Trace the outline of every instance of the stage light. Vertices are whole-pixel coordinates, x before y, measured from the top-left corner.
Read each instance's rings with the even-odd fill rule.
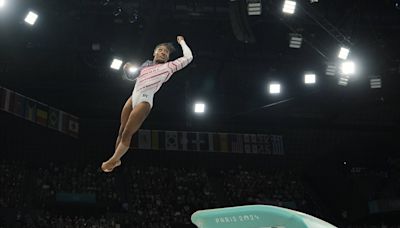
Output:
[[[248,15],[252,16],[253,15],[261,15],[262,11],[262,9],[261,0],[249,0],[247,3]]]
[[[349,78],[346,76],[344,75],[340,77],[338,83],[338,85],[343,86],[347,86],[348,84]]]
[[[131,73],[135,73],[138,69],[137,67],[133,66],[129,68],[129,72]]]
[[[119,70],[123,62],[122,60],[115,58],[114,58],[110,67],[113,68],[111,69]]]
[[[376,76],[370,79],[370,88],[374,89],[378,89],[382,87],[381,80],[382,79],[378,76]]]
[[[205,104],[203,103],[195,103],[194,108],[194,112],[197,113],[204,113],[205,109]]]
[[[325,74],[331,76],[332,76],[336,75],[337,71],[337,67],[336,63],[327,63],[327,66]]]
[[[304,80],[305,84],[315,84],[316,80],[316,76],[317,75],[313,74],[309,73],[311,74],[305,74],[304,76]]]
[[[30,11],[25,18],[25,22],[31,25],[34,25],[38,17],[39,16],[35,13],[31,11]]]
[[[348,48],[342,47],[341,48],[339,52],[338,57],[339,58],[345,60],[346,60],[350,51]]]
[[[273,83],[269,84],[269,93],[272,94],[279,94],[281,91],[281,87],[279,83]]]
[[[354,62],[350,61],[346,61],[348,62],[343,62],[341,68],[342,74],[347,75],[351,75],[355,73],[355,66]]]
[[[295,1],[285,0],[284,5],[282,11],[285,13],[290,14],[294,14],[296,6],[296,2]]]
[[[289,47],[294,48],[300,48],[302,44],[302,35],[300,34],[295,33],[291,33],[290,36],[290,40]]]

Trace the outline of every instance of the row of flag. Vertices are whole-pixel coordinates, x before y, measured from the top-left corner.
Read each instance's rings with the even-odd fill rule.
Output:
[[[158,130],[147,130],[141,129],[133,137],[131,147],[135,149],[163,150],[176,151],[193,151],[216,152],[249,153],[256,153],[284,155],[283,137],[280,135],[252,134],[219,133],[201,132],[164,131]]]
[[[3,87],[0,87],[0,109],[37,124],[46,127],[56,130],[77,138],[79,135],[79,118],[55,108],[51,107],[47,105]]]

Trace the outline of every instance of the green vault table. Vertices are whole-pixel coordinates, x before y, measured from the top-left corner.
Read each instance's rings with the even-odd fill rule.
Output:
[[[201,210],[194,213],[191,217],[192,222],[199,228],[336,228],[336,227],[322,220],[307,214],[293,210],[288,209],[275,206],[263,205],[249,205],[247,206],[242,206],[222,208],[217,209]]]

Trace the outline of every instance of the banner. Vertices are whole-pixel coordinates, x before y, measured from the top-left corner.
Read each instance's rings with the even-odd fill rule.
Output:
[[[46,127],[60,131],[74,137],[78,137],[79,133],[79,118],[64,112],[55,108],[52,108],[45,104],[39,102],[30,98],[5,88],[0,87],[0,109],[40,125]]]
[[[146,130],[140,129],[132,138],[131,147],[137,149],[147,149],[173,151],[223,152],[238,153],[249,153],[282,155],[284,154],[283,137],[279,135],[253,134],[223,133],[195,132],[187,132],[152,130]]]

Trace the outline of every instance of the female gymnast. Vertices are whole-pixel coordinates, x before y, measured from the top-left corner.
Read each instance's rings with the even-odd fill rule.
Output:
[[[173,46],[169,43],[162,43],[156,46],[153,53],[153,61],[148,60],[134,73],[130,72],[130,69],[133,65],[129,62],[124,65],[124,69],[125,77],[130,80],[137,80],[131,97],[126,102],[122,110],[120,126],[116,142],[114,154],[106,161],[102,163],[101,168],[104,172],[111,172],[116,167],[121,165],[121,157],[128,151],[133,134],[139,129],[141,125],[148,115],[152,107],[154,94],[158,91],[165,82],[170,78],[172,74],[188,65],[193,59],[192,53],[185,41],[183,36],[177,36],[177,41],[182,48],[183,56],[173,61],[168,61],[170,55],[174,50]]]

